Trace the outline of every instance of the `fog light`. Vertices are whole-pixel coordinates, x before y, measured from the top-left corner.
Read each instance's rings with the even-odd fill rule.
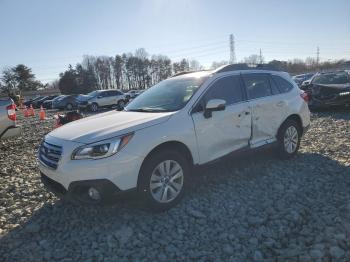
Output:
[[[89,197],[93,199],[94,200],[100,200],[101,198],[100,194],[98,190],[92,187],[90,189],[89,187],[88,193]]]

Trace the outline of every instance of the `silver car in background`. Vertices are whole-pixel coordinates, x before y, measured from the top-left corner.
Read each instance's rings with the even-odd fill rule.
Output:
[[[3,139],[19,135],[21,131],[20,127],[16,125],[16,107],[12,99],[7,98],[5,99],[1,99],[0,97],[0,139]]]
[[[85,95],[80,95],[77,99],[78,108],[81,110],[89,109],[93,112],[95,112],[99,110],[99,108],[117,106],[122,109],[125,105],[127,99],[124,93],[118,90],[97,90]]]

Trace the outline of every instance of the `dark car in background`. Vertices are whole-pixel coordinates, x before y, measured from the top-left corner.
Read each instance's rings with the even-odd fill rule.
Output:
[[[350,106],[350,76],[349,72],[345,71],[338,71],[334,72],[318,73],[310,80],[310,82],[302,86],[302,89],[308,93],[309,97],[309,105],[310,109],[327,108],[335,106]]]
[[[43,98],[37,100],[33,102],[33,107],[36,108],[40,108],[43,104],[45,101],[54,99],[54,98],[58,96],[56,95],[50,95],[52,96],[48,96],[42,97]]]
[[[53,101],[54,101],[64,96],[65,95],[59,95],[57,96],[52,99],[45,100],[42,104],[45,109],[52,109],[52,107]]]
[[[56,98],[52,103],[52,108],[54,109],[58,109],[63,110],[61,109],[70,110],[77,108],[77,100],[76,100],[78,95],[66,95],[61,97],[56,100]]]
[[[26,100],[23,104],[24,106],[29,107],[31,106],[29,105],[33,105],[34,107],[34,103],[39,100],[45,97],[41,96],[37,96],[39,97],[32,98],[28,100]]]
[[[311,79],[314,75],[314,73],[305,73],[307,74],[302,74],[293,76],[292,79],[296,82],[299,87],[303,84],[303,82]]]

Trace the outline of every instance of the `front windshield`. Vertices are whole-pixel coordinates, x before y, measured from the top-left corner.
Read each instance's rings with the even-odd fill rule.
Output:
[[[163,81],[157,84],[146,91],[133,100],[125,109],[125,111],[155,112],[168,112],[175,111],[179,110],[184,107],[189,100],[198,89],[203,82],[208,78],[206,77],[190,77],[186,78],[171,78]]]
[[[89,96],[94,96],[99,92],[97,91],[93,91],[87,94]]]
[[[345,84],[350,83],[349,75],[347,73],[343,72],[339,73],[336,73],[324,74],[316,76],[315,77],[312,82],[312,83],[317,84]]]

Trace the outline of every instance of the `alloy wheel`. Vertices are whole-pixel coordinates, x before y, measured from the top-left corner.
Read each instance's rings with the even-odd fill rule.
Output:
[[[179,163],[173,160],[165,160],[158,165],[153,171],[150,180],[150,191],[153,198],[158,202],[163,203],[167,203],[172,201],[179,195],[183,188],[184,178],[183,170]]]
[[[94,112],[96,112],[98,108],[99,107],[95,104],[92,104],[91,106],[91,110]]]
[[[297,148],[299,138],[297,129],[293,126],[289,126],[286,130],[284,137],[284,147],[287,153],[291,154],[295,152]]]

